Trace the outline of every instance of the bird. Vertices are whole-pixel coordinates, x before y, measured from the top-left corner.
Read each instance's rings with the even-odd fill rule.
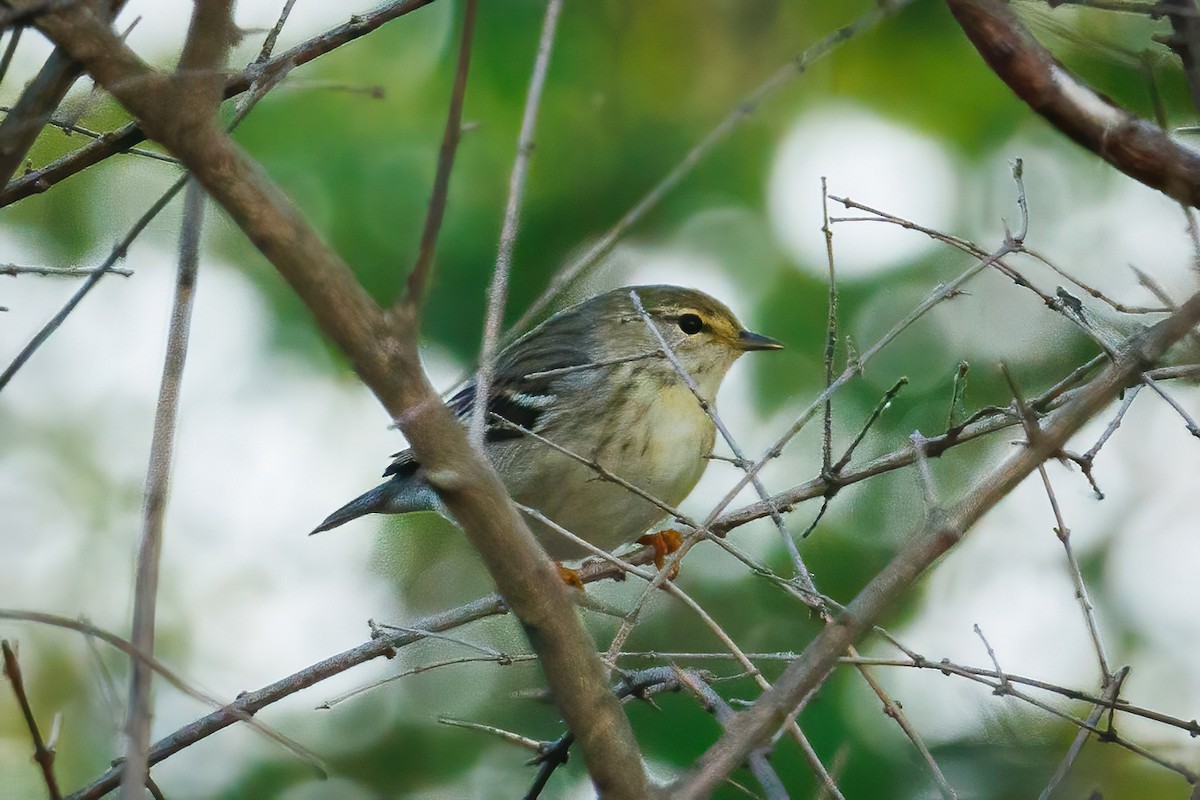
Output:
[[[513,499],[595,546],[610,551],[643,535],[668,515],[661,507],[600,475],[594,464],[674,508],[692,491],[710,460],[717,432],[710,410],[727,371],[744,352],[782,349],[780,341],[745,329],[728,306],[700,290],[670,285],[629,286],[598,294],[558,312],[498,352],[489,389],[483,449]],[[433,511],[449,516],[410,449],[396,454],[383,475],[387,480],[333,512],[311,532],[327,531],[364,515]],[[524,519],[549,555],[558,561],[581,558],[589,552],[527,512]],[[477,388],[473,379],[446,402],[464,425],[469,425]],[[666,543],[655,540],[656,551],[668,552],[678,541],[678,534]]]

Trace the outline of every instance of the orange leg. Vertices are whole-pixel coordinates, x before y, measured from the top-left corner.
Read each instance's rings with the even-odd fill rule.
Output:
[[[657,568],[661,570],[665,564],[667,556],[677,551],[682,545],[683,535],[678,531],[671,528],[655,533],[643,535],[636,540],[639,544],[653,546],[655,553],[654,562]],[[674,580],[678,574],[678,564],[674,564],[668,577],[669,580]]]
[[[584,584],[577,570],[564,566],[560,563],[556,562],[556,566],[560,576],[567,585],[575,588],[580,591],[584,591]]]

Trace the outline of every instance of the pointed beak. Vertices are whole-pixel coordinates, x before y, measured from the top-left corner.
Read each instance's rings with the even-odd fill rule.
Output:
[[[776,339],[745,330],[738,332],[737,341],[737,346],[744,351],[776,350],[784,348],[784,344]]]

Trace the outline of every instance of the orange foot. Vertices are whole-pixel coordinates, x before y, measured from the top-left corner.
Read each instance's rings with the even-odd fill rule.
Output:
[[[657,568],[661,570],[665,563],[666,557],[680,549],[683,537],[679,531],[672,529],[667,529],[656,533],[643,535],[636,540],[639,544],[652,546],[655,552],[654,561]],[[673,580],[678,576],[679,566],[676,562],[668,575],[668,580]]]
[[[568,586],[576,588],[580,591],[584,591],[584,584],[578,570],[566,567],[556,561],[556,567],[561,578]]]

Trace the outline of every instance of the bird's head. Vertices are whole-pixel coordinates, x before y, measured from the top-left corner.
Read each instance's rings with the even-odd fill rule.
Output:
[[[614,355],[625,356],[661,351],[661,344],[655,330],[684,368],[698,383],[716,388],[724,374],[739,356],[748,351],[781,349],[784,344],[774,339],[745,329],[731,310],[723,303],[699,290],[669,285],[626,286],[586,300],[584,305],[595,304],[594,317],[603,320],[601,336],[614,345]]]

